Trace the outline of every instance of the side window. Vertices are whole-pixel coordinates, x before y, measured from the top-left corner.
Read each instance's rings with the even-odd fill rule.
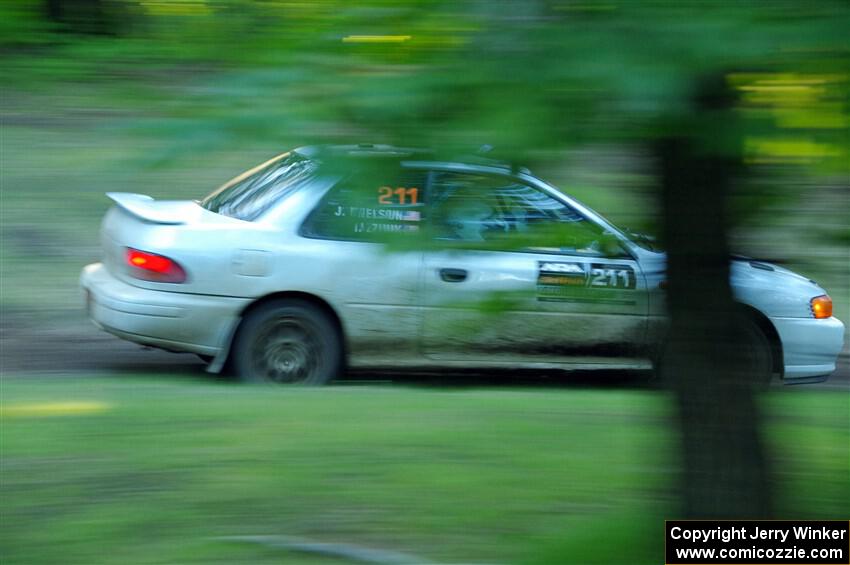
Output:
[[[396,237],[419,231],[424,214],[427,173],[423,171],[405,170],[395,167],[391,169],[359,170],[340,180],[325,196],[305,222],[302,228],[303,236],[350,241],[367,241],[376,242],[389,241]]]
[[[436,173],[431,190],[431,214],[432,228],[437,239],[456,242],[463,247],[491,250],[599,256],[621,256],[625,253],[614,237],[604,233],[601,228],[589,221],[566,204],[533,187],[521,183],[508,177],[462,173]]]

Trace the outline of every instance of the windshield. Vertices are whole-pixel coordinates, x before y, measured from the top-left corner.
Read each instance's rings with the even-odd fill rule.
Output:
[[[602,221],[607,233],[616,233],[624,237],[631,243],[641,248],[649,251],[658,252],[663,251],[658,245],[654,236],[636,232],[628,228],[622,228],[615,224],[607,218],[603,217],[574,196],[570,195],[570,200],[581,209],[585,209],[585,213],[591,212],[591,216],[595,216]],[[562,194],[565,194],[553,185],[547,184],[548,187]]]
[[[300,188],[312,178],[318,166],[317,162],[291,151],[279,156],[237,177],[206,197],[200,202],[201,206],[215,213],[248,221],[253,221],[282,199]]]

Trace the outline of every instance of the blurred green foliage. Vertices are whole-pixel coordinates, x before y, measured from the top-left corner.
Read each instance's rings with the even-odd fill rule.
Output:
[[[754,139],[749,146],[754,159],[815,161],[825,167],[847,166],[846,138],[835,133],[847,129],[848,51],[845,32],[850,22],[850,9],[840,1],[683,3],[614,1],[530,0],[525,2],[420,0],[411,2],[322,0],[310,2],[225,0],[95,0],[67,2],[65,21],[46,21],[45,2],[29,1],[4,4],[4,49],[11,54],[6,72],[23,81],[55,83],[64,79],[106,82],[113,86],[132,79],[166,87],[195,82],[189,96],[170,101],[170,115],[187,119],[174,130],[175,137],[195,141],[206,134],[211,145],[239,142],[246,136],[275,140],[297,138],[301,143],[353,138],[469,150],[485,142],[524,159],[537,152],[595,141],[624,140],[642,142],[657,131],[659,118],[681,109],[694,80],[701,72],[730,69],[729,80],[746,93],[746,108],[768,119],[776,137]],[[90,33],[96,12],[101,33]]]

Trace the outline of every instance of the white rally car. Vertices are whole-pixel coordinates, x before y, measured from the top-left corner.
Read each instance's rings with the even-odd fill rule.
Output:
[[[237,177],[200,201],[158,201],[140,194],[109,193],[114,203],[102,224],[103,262],[85,266],[81,279],[90,318],[103,329],[129,341],[173,351],[192,352],[209,361],[211,372],[228,366],[245,380],[310,384],[326,383],[347,367],[591,368],[641,366],[654,352],[665,317],[663,284],[665,257],[526,170],[477,159],[461,162],[437,160],[428,153],[384,146],[305,147],[280,155]],[[844,325],[832,315],[832,302],[820,286],[803,276],[768,263],[734,259],[731,280],[761,377],[781,376],[788,383],[829,376],[843,344]]]

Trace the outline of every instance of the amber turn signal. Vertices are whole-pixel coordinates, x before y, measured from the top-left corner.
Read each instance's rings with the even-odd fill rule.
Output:
[[[831,298],[827,295],[822,295],[811,299],[810,303],[812,314],[813,312],[814,317],[819,319],[832,317],[833,307]]]

